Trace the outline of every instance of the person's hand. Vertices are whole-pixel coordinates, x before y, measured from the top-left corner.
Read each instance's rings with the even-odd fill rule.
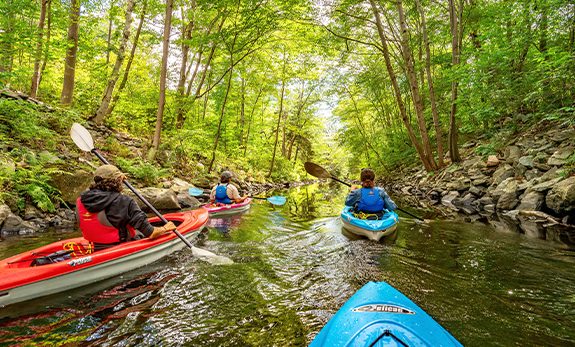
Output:
[[[354,184],[354,185],[351,186],[350,191],[354,191],[354,190],[358,189],[358,186]]]
[[[169,222],[163,226],[166,230],[166,232],[169,231],[175,230],[177,228],[174,224],[174,223],[170,221],[171,222]]]

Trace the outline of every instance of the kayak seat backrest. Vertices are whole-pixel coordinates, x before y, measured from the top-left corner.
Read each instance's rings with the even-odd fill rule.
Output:
[[[165,223],[161,221],[154,221],[156,222],[151,222],[150,224],[155,227],[159,227],[164,226]],[[173,223],[176,227],[180,226],[183,222],[184,221],[178,220],[168,220],[168,221]]]

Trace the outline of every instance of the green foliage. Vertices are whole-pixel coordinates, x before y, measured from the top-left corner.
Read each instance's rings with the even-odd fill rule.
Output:
[[[133,155],[129,149],[124,145],[120,144],[114,137],[108,137],[103,147],[102,148],[117,155],[123,158],[125,158],[129,157]]]
[[[119,157],[115,159],[118,161],[118,166],[122,171],[147,184],[153,184],[157,183],[158,179],[166,176],[169,170],[167,169],[160,169],[156,165],[146,162],[141,159],[135,159],[135,160],[124,158]]]

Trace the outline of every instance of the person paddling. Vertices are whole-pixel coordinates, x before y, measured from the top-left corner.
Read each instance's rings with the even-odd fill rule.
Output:
[[[94,250],[97,251],[118,245],[136,238],[136,229],[150,239],[158,237],[169,231],[176,229],[172,221],[160,227],[155,227],[150,224],[146,215],[139,207],[134,199],[120,193],[123,189],[122,181],[125,177],[118,168],[112,165],[102,165],[94,172],[94,183],[90,186],[88,191],[83,192],[77,200],[76,215],[79,226],[84,238],[94,244]]]
[[[233,175],[228,171],[223,171],[220,178],[220,183],[212,188],[210,195],[210,199],[212,203],[230,204],[235,202],[236,203],[241,203],[249,197],[246,195],[240,197],[238,189],[233,185],[229,183]]]
[[[361,170],[360,181],[362,182],[361,189],[356,185],[352,185],[350,192],[347,197],[345,203],[346,206],[354,206],[354,210],[358,217],[364,219],[381,219],[383,216],[383,210],[393,211],[398,208],[393,200],[389,197],[384,188],[375,187],[375,174],[373,170],[369,168],[365,168]]]

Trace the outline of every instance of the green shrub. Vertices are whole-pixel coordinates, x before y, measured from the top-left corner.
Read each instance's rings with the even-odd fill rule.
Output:
[[[117,160],[119,168],[124,172],[129,174],[135,178],[141,180],[147,184],[156,183],[158,178],[165,177],[169,169],[159,169],[154,165],[146,162],[141,159],[132,160],[130,159],[118,157]]]

